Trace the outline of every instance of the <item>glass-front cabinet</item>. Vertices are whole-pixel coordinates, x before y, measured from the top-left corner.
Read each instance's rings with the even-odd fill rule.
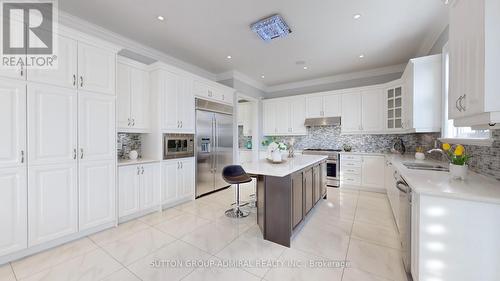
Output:
[[[386,123],[387,129],[403,129],[403,90],[402,86],[390,87],[392,88],[387,89],[386,93],[387,109],[387,118]]]

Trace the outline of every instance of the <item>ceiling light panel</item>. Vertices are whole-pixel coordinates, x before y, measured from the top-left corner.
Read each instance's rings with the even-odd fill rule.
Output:
[[[263,41],[268,42],[276,38],[285,37],[292,32],[288,25],[280,15],[277,14],[259,21],[251,25],[250,27],[252,31],[258,34],[258,35]]]

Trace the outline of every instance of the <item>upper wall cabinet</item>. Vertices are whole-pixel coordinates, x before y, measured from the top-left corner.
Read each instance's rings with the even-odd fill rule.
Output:
[[[214,101],[228,104],[233,106],[234,96],[234,89],[226,87],[221,84],[215,82],[202,80],[197,78],[194,83],[194,92],[196,96],[205,99]]]
[[[252,136],[253,122],[253,104],[249,102],[244,102],[246,103],[238,103],[238,126],[242,126],[243,128],[243,135],[246,136]]]
[[[120,58],[117,64],[117,114],[118,130],[124,132],[134,132],[141,133],[148,132],[150,128],[149,121],[149,100],[149,73],[145,70],[145,66],[141,64],[124,58]]]
[[[363,131],[362,124],[362,111],[361,107],[362,99],[361,93],[358,92],[354,93],[347,93],[342,95],[342,106],[341,127],[342,133],[354,133]]]
[[[380,88],[366,88],[368,89],[360,90],[355,92],[343,94],[342,97],[342,110],[341,129],[342,133],[381,133],[385,131],[384,124],[384,116],[383,93]]]
[[[341,115],[341,96],[337,94],[320,94],[318,95],[313,95],[306,97],[306,118],[334,117],[337,117]]]
[[[108,49],[99,47],[62,36],[58,35],[57,66],[55,69],[39,69],[27,67],[27,80],[42,83],[74,89],[79,89],[99,93],[113,95],[115,94],[115,82],[116,56],[115,52]]]
[[[193,77],[183,71],[171,68],[162,65],[158,65],[151,73],[151,85],[153,95],[158,98],[160,105],[160,127],[164,132],[181,133],[195,133],[195,103],[193,92]]]
[[[403,120],[402,127],[404,131],[421,133],[430,132],[441,132],[442,108],[442,98],[443,94],[442,89],[442,55],[435,55],[411,59],[408,64],[403,75],[404,85],[402,89],[403,93]],[[395,113],[397,117],[398,104],[397,96],[399,87],[397,86],[394,91],[395,97]],[[395,126],[398,125],[396,117]]]
[[[449,97],[448,101],[449,115],[457,126],[472,126],[493,125],[500,122],[500,80],[497,75],[500,71],[500,33],[497,28],[500,24],[500,0],[454,0],[450,6],[449,71]]]
[[[304,135],[308,133],[304,124],[306,114],[305,97],[301,96],[300,97],[282,98],[266,100],[263,101],[263,132],[266,136],[289,135]]]

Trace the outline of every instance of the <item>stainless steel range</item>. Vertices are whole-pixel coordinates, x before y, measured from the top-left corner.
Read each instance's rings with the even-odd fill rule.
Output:
[[[306,149],[302,151],[304,155],[324,155],[328,157],[327,162],[327,176],[326,178],[327,186],[336,187],[340,187],[340,152],[343,150],[337,149]]]

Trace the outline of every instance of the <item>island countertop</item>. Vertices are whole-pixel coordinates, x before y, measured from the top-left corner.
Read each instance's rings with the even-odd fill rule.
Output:
[[[266,159],[262,159],[245,162],[241,164],[243,168],[247,173],[257,175],[271,176],[278,177],[284,177],[298,171],[327,159],[327,156],[309,155],[295,155],[295,158],[284,158],[285,162],[276,164],[271,162]]]

